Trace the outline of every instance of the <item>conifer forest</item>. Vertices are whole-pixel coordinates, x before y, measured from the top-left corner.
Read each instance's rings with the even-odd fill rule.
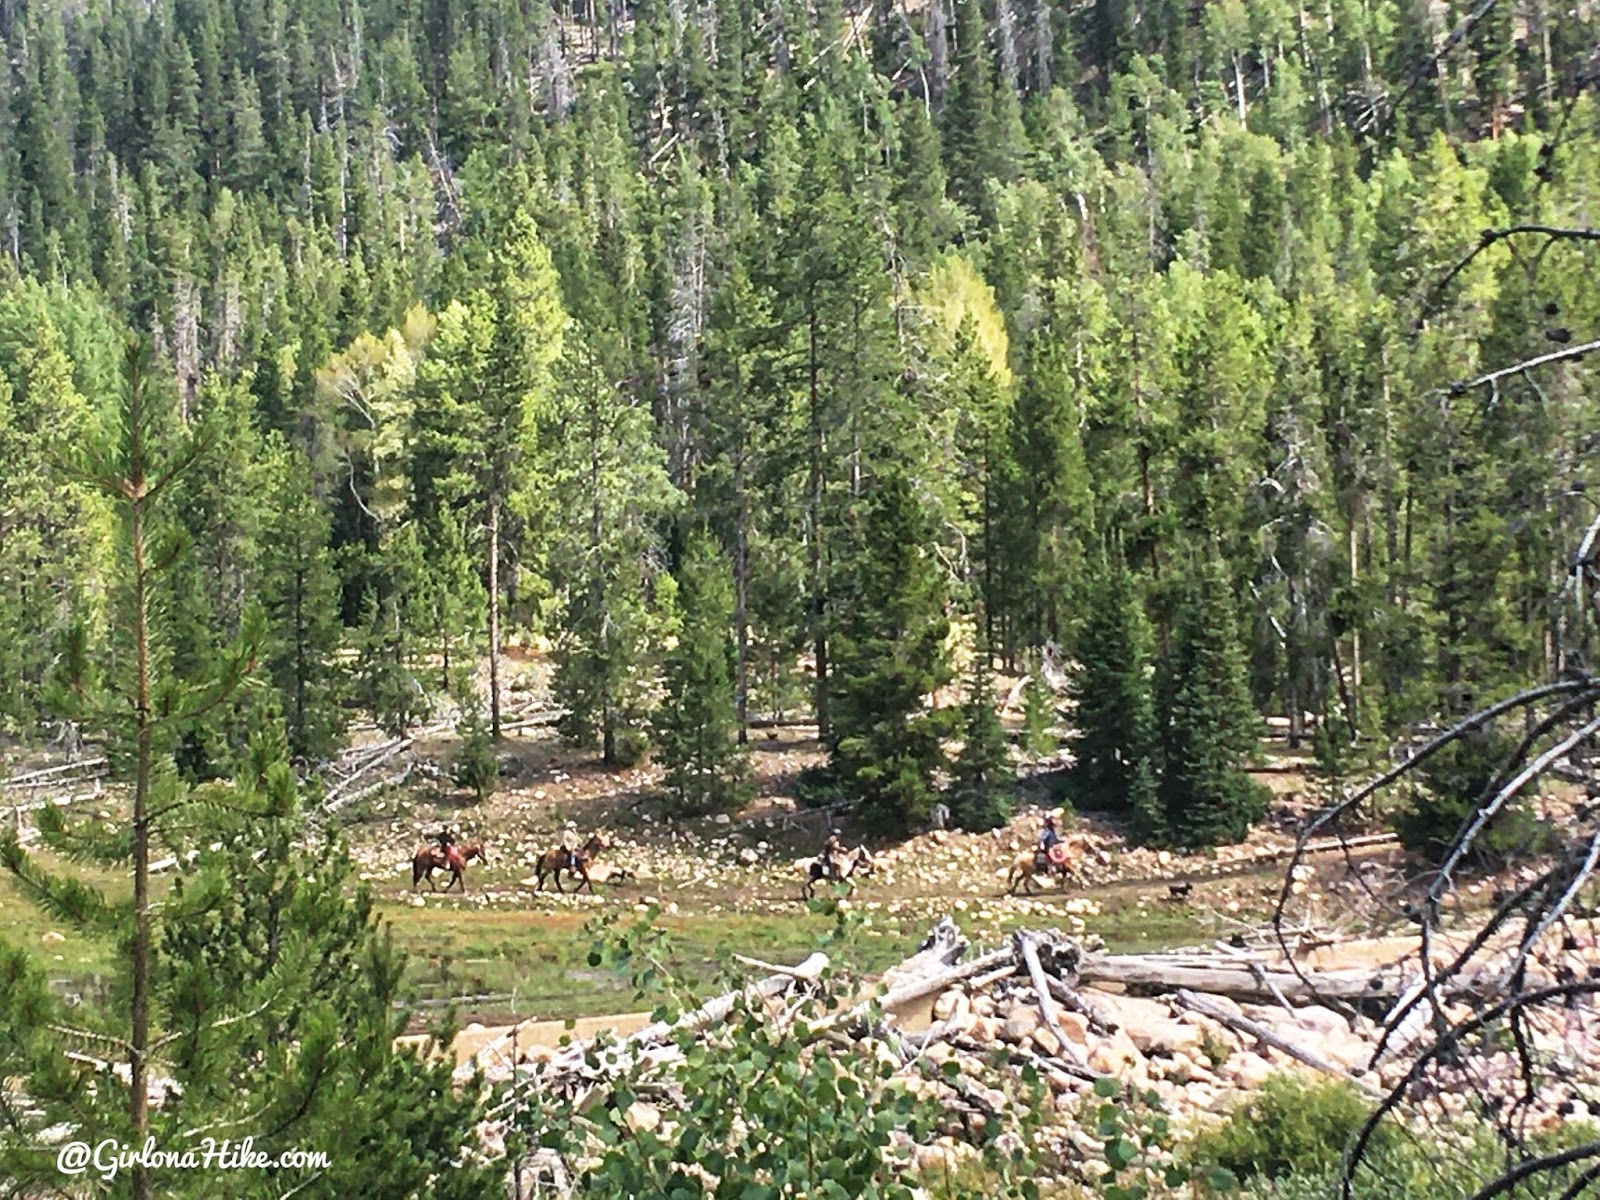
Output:
[[[547,670],[550,743],[587,771],[652,775],[663,828],[726,820],[770,792],[754,762],[769,735],[803,726],[815,752],[783,787],[879,853],[937,829],[1002,838],[1031,795],[1110,823],[1130,853],[1203,855],[1247,841],[1274,809],[1262,755],[1288,755],[1308,795],[1336,804],[1441,734],[1441,752],[1365,830],[1393,831],[1413,864],[1554,864],[1535,900],[1581,908],[1600,843],[1589,809],[1562,829],[1505,782],[1598,795],[1600,471],[1600,5],[1593,0],[571,0],[0,0],[0,776],[0,1022],[0,1196],[536,1196],[481,1141],[486,1102],[440,1059],[402,1053],[409,968],[324,800],[350,753],[446,721],[450,748],[435,786],[481,806],[504,782],[530,661]],[[1130,1183],[1158,1139],[1129,1100],[1099,1180],[984,1148],[940,1184],[880,1171],[892,1131],[923,1119],[869,1100],[871,1066],[828,1091],[752,1012],[730,1037],[840,1126],[830,1164],[734,1168],[792,1119],[689,1050],[693,1087],[767,1132],[717,1162],[637,1131],[631,1091],[574,1194],[605,1196],[1212,1196],[1260,1186],[1242,1166]],[[136,1164],[109,1183],[59,1174],[47,1127],[162,1146],[208,1127],[335,1152],[323,1171],[167,1172]],[[1585,1195],[1587,1158],[1544,1142],[1450,1190],[1391,1163],[1347,1195],[1411,1198]],[[100,940],[117,962],[104,996],[66,1006],[37,938],[6,933],[18,912]],[[590,1118],[549,1094],[500,1151],[555,1147]],[[98,755],[97,799],[52,805],[41,780]],[[1333,1195],[1342,1140],[1327,1161],[1256,1197]],[[1019,792],[1018,767],[1061,750],[1050,783]],[[1514,1164],[1569,1153],[1540,1184]],[[639,968],[651,934],[606,950]],[[1440,884],[1408,912],[1428,931]]]

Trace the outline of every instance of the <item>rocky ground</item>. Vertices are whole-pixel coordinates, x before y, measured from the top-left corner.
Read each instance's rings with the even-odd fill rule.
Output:
[[[1322,961],[1356,963],[1355,972],[1310,969],[1312,990],[1266,1001],[1273,979],[1292,980],[1282,955],[1266,951],[1214,957],[1141,955],[1140,977],[1208,968],[1217,990],[1208,993],[1154,980],[1139,993],[1116,980],[1133,958],[1103,955],[1057,932],[1015,934],[1009,947],[971,955],[952,922],[940,922],[921,953],[886,975],[880,995],[887,1023],[870,1021],[864,1003],[831,1023],[831,1049],[818,1041],[814,1053],[838,1053],[837,1032],[852,1033],[855,1053],[888,1063],[891,1083],[928,1095],[966,1124],[1005,1119],[1017,1101],[1012,1086],[1021,1067],[1032,1067],[1048,1089],[1043,1140],[1067,1176],[1084,1183],[1109,1172],[1107,1139],[1092,1132],[1097,1081],[1114,1080],[1119,1095],[1136,1094],[1167,1115],[1178,1140],[1236,1107],[1275,1073],[1287,1071],[1346,1082],[1376,1101],[1395,1089],[1404,1091],[1406,1119],[1455,1130],[1497,1078],[1508,1085],[1524,1063],[1538,1062],[1544,1080],[1517,1118],[1522,1135],[1555,1132],[1567,1121],[1587,1119],[1600,1103],[1600,1019],[1589,1002],[1532,1017],[1515,1052],[1508,1044],[1417,1077],[1414,1050],[1432,1037],[1413,1023],[1384,1030],[1421,962],[1414,937],[1372,941],[1324,951]],[[457,1080],[466,1085],[481,1070],[492,1084],[513,1085],[498,1107],[501,1113],[518,1087],[579,1088],[606,1102],[605,1062],[651,1062],[653,1072],[628,1084],[626,1125],[671,1137],[675,1030],[693,1028],[715,1041],[718,1025],[705,1018],[716,1003],[670,1027],[629,1028],[618,1048],[594,1057],[594,1043],[560,1044],[527,1030],[463,1044]],[[1590,935],[1565,938],[1558,952],[1537,955],[1533,975],[1543,980],[1600,966],[1600,943]],[[969,1141],[952,1133],[902,1148],[922,1172],[936,1175],[977,1155]],[[770,1021],[780,1025],[811,974],[803,963],[790,981],[772,977],[746,994],[765,996]],[[1370,976],[1373,997],[1355,1007],[1315,993]],[[1444,1005],[1440,1015],[1450,1024],[1468,1023],[1478,1010],[1466,999]],[[1482,957],[1485,969],[1502,970],[1509,960],[1505,947],[1491,946]],[[553,1163],[546,1157],[538,1170],[569,1178],[583,1163]],[[500,1144],[503,1116],[484,1129],[491,1152]],[[800,1026],[794,1036],[816,1037],[816,1028]],[[1461,941],[1438,949],[1453,954]]]

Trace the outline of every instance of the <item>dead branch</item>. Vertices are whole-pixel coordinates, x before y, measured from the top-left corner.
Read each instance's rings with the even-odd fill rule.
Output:
[[[1187,990],[1179,988],[1174,1000],[1179,1006],[1207,1017],[1278,1050],[1319,1071],[1350,1082],[1375,1099],[1381,1098],[1383,1093],[1345,1069],[1279,1035],[1264,1025],[1232,1012],[1225,1007]]]

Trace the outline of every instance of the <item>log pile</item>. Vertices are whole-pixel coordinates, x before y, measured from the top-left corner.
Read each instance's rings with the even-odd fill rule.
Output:
[[[1158,1094],[1179,1128],[1228,1108],[1278,1070],[1297,1070],[1347,1082],[1375,1100],[1404,1078],[1407,1059],[1379,1052],[1385,1022],[1414,985],[1416,961],[1401,959],[1374,967],[1310,971],[1260,953],[1113,955],[1096,953],[1058,931],[1020,931],[1004,946],[972,955],[958,928],[946,917],[935,926],[918,953],[887,973],[880,985],[821,1018],[793,1021],[829,964],[821,953],[792,968],[741,960],[768,973],[740,991],[727,993],[670,1023],[657,1021],[610,1045],[581,1039],[559,1048],[519,1044],[515,1031],[487,1045],[457,1071],[463,1085],[479,1070],[502,1089],[484,1131],[489,1147],[502,1146],[505,1130],[527,1089],[564,1089],[584,1106],[609,1103],[610,1084],[623,1070],[641,1063],[670,1072],[684,1030],[708,1036],[734,1008],[747,1004],[799,1037],[889,1059],[901,1084],[936,1093],[947,1109],[981,1121],[1003,1117],[1005,1096],[994,1073],[997,1058],[1013,1073],[1030,1066],[1049,1086],[1064,1138],[1071,1138],[1077,1109],[1102,1076]],[[1500,984],[1490,959],[1451,1006],[1459,1018],[1470,1002],[1491,998]],[[670,1102],[640,1116],[662,1120]],[[1583,956],[1600,962],[1596,946],[1588,945]],[[1570,1028],[1554,1035],[1572,1045]],[[1561,1120],[1552,1097],[1550,1121]],[[941,1068],[930,1079],[923,1063]],[[1095,1152],[1087,1141],[1077,1153]]]

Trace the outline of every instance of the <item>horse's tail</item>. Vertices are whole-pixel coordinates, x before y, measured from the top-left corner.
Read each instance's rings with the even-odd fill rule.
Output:
[[[424,871],[424,869],[421,853],[413,857],[413,888],[419,883]]]

